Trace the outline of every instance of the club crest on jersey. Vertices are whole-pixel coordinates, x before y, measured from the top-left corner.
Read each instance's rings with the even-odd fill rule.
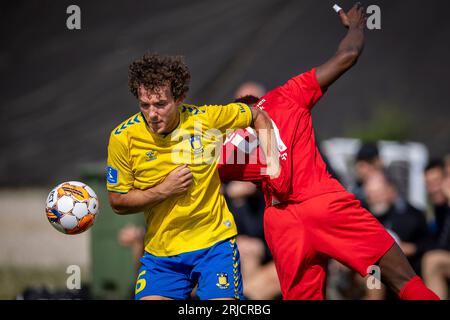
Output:
[[[217,276],[218,283],[217,281],[216,286],[220,288],[221,289],[227,289],[229,286],[230,285],[228,281],[228,277],[227,273],[218,273]]]
[[[203,147],[201,137],[200,135],[193,135],[192,137],[191,135],[190,142],[191,147],[193,150],[194,154],[199,154],[203,152]]]
[[[157,159],[156,153],[157,153],[156,151],[152,150],[146,153],[146,160],[148,161],[152,161]]]

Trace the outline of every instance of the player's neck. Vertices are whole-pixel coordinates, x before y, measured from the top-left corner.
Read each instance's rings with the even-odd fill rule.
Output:
[[[165,132],[159,134],[162,136],[165,137],[170,134],[179,126],[180,120],[180,113],[181,112],[177,111],[177,115],[173,123]]]

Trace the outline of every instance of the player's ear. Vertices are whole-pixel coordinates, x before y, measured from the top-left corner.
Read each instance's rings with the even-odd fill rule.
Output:
[[[175,102],[177,105],[182,103],[184,100],[186,96],[184,93],[183,95],[179,97],[179,98],[175,100]]]

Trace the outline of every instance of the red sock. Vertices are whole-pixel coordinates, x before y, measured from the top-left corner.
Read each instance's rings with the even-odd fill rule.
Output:
[[[434,292],[427,288],[420,277],[416,275],[409,280],[401,289],[399,295],[400,299],[405,300],[441,300]]]

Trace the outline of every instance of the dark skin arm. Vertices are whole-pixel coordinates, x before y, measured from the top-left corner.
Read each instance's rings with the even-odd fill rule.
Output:
[[[364,31],[366,23],[366,18],[364,14],[364,9],[360,3],[356,3],[346,14],[342,9],[339,13],[340,18],[343,25],[349,29],[346,35],[339,45],[337,51],[333,57],[316,69],[316,76],[322,91],[324,91],[356,63],[363,50],[364,44]]]

